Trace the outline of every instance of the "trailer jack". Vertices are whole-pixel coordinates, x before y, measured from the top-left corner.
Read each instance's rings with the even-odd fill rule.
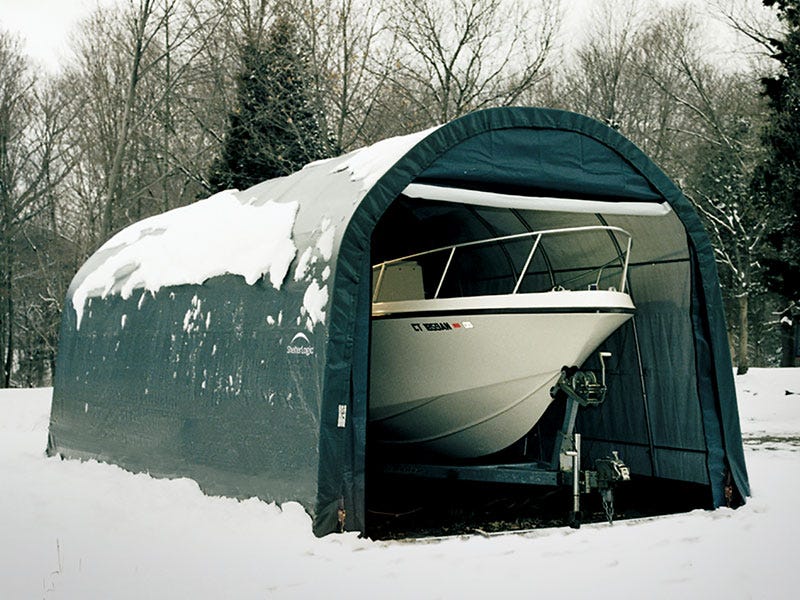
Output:
[[[568,526],[577,529],[581,524],[581,494],[589,494],[595,489],[599,492],[603,508],[608,522],[613,525],[614,509],[614,491],[617,484],[630,480],[630,470],[619,457],[618,452],[614,450],[610,456],[595,460],[594,470],[581,470],[580,455],[581,435],[575,432],[573,440],[573,448],[565,452],[565,456],[570,458],[572,463],[573,495],[573,504]]]
[[[585,475],[587,480],[594,478],[597,490],[600,494],[603,507],[609,524],[613,524],[614,510],[614,491],[617,484],[630,480],[630,470],[619,457],[618,452],[613,451],[611,456],[595,460],[595,471],[587,471]],[[591,490],[591,485],[589,485],[587,491]]]

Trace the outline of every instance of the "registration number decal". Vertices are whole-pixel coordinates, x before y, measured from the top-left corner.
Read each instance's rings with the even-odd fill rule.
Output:
[[[414,331],[421,332],[430,332],[457,331],[463,329],[473,329],[473,324],[469,321],[465,321],[461,322],[443,322],[411,323],[411,326]]]

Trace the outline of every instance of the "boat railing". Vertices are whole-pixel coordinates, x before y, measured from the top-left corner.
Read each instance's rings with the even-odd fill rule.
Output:
[[[432,297],[438,299],[445,281],[459,250],[486,245],[503,244],[530,239],[531,245],[519,275],[515,275],[514,286],[510,293],[515,294],[519,293],[523,282],[538,251],[543,247],[542,238],[569,234],[579,235],[592,232],[608,232],[613,241],[614,255],[602,264],[578,269],[579,273],[573,277],[552,285],[552,289],[564,289],[570,282],[587,277],[587,272],[597,274],[589,289],[599,289],[601,279],[606,271],[612,268],[620,270],[619,283],[614,289],[625,292],[631,246],[632,242],[630,234],[622,228],[605,225],[596,225],[543,230],[495,237],[446,246],[412,254],[379,263],[373,266],[373,302],[379,301],[387,270],[390,267],[439,253],[446,254],[445,264]],[[618,234],[624,239],[621,245],[614,234]]]

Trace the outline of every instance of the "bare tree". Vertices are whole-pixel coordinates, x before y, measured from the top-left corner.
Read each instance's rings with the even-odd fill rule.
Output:
[[[706,54],[693,35],[698,29],[693,16],[686,8],[666,12],[659,23],[651,28],[647,52],[658,57],[642,68],[642,75],[650,80],[666,96],[676,104],[674,112],[683,114],[683,119],[669,128],[671,134],[684,140],[686,150],[684,160],[673,163],[680,171],[685,192],[702,216],[713,243],[717,261],[721,268],[725,294],[736,306],[734,322],[738,337],[735,341],[736,363],[741,374],[749,368],[749,340],[751,304],[756,292],[761,270],[758,260],[769,232],[777,225],[775,209],[754,184],[757,167],[762,162],[764,150],[760,138],[765,105],[758,92],[757,78],[752,75],[725,71],[705,58]],[[661,70],[650,68],[652,64],[663,65]]]
[[[399,96],[401,106],[393,111],[403,127],[417,127],[446,122],[470,111],[490,106],[513,104],[541,80],[559,23],[558,2],[545,0],[533,6],[528,2],[512,0],[402,0],[394,5],[390,25],[402,44],[391,78],[393,93]]]
[[[566,107],[596,118],[618,129],[637,144],[654,160],[674,176],[676,172],[676,161],[682,161],[685,155],[684,138],[675,132],[684,128],[685,114],[671,93],[673,86],[681,87],[684,82],[676,70],[673,53],[681,51],[670,24],[665,23],[666,13],[644,6],[639,1],[616,2],[606,1],[594,6],[591,21],[593,25],[586,40],[575,51],[574,64],[567,69],[561,96]],[[694,30],[683,32],[684,37],[694,38]]]
[[[770,56],[773,52],[771,41],[780,35],[780,25],[774,9],[770,7],[766,7],[763,2],[753,2],[749,0],[713,0],[712,5],[712,15],[739,34],[742,42],[737,49],[738,58],[744,55],[762,64],[764,58]]]
[[[157,26],[147,26],[154,20],[155,4],[153,0],[139,0],[137,5],[131,3],[127,21],[129,35],[122,39],[128,46],[127,50],[130,56],[127,74],[127,80],[121,110],[118,116],[118,129],[111,157],[111,162],[106,183],[106,199],[103,214],[101,236],[106,237],[114,230],[113,213],[115,205],[120,201],[123,161],[129,141],[129,135],[133,118],[139,83],[144,73],[153,63],[143,65],[142,61],[154,40],[158,30]]]
[[[345,150],[376,141],[374,130],[376,110],[396,61],[397,37],[387,27],[388,14],[385,0],[294,0],[295,12],[299,16],[307,43],[308,59],[316,93],[316,111],[325,120],[324,124],[338,150]]]
[[[574,50],[574,63],[569,70],[567,101],[572,108],[615,126],[628,125],[641,109],[642,96],[646,93],[644,86],[636,85],[637,56],[639,51],[638,37],[640,28],[644,21],[644,14],[637,3],[629,2],[621,4],[605,0],[592,6],[591,25],[586,41]]]
[[[207,67],[212,61],[204,53],[228,15],[205,3],[193,0],[140,0],[130,2],[123,12],[99,8],[84,24],[76,48],[76,59],[68,71],[74,95],[82,103],[81,124],[73,133],[80,156],[80,167],[71,179],[75,208],[85,221],[79,229],[86,233],[84,245],[88,252],[117,229],[135,220],[194,200],[206,187],[204,171],[217,145],[224,116],[215,115],[214,80],[209,81]]]
[[[63,102],[51,89],[38,85],[16,39],[0,31],[0,305],[0,359],[2,363],[1,388],[12,384],[12,375],[20,353],[17,344],[19,315],[18,304],[20,282],[26,275],[24,262],[20,258],[20,248],[24,247],[27,232],[33,222],[51,208],[51,192],[63,180],[71,165],[62,158],[60,142],[68,125]]]

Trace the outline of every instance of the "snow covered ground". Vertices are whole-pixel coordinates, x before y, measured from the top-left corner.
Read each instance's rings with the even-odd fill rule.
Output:
[[[314,538],[308,517],[296,503],[278,507],[255,500],[243,501],[204,496],[190,480],[160,480],[94,462],[63,461],[44,457],[51,390],[0,390],[0,599],[57,598],[466,598],[546,596],[550,598],[800,598],[800,517],[800,369],[755,369],[736,379],[753,497],[740,510],[703,511],[613,524],[584,525],[580,530],[548,529],[533,533],[484,538],[479,536],[424,543],[374,542],[349,534]]]

